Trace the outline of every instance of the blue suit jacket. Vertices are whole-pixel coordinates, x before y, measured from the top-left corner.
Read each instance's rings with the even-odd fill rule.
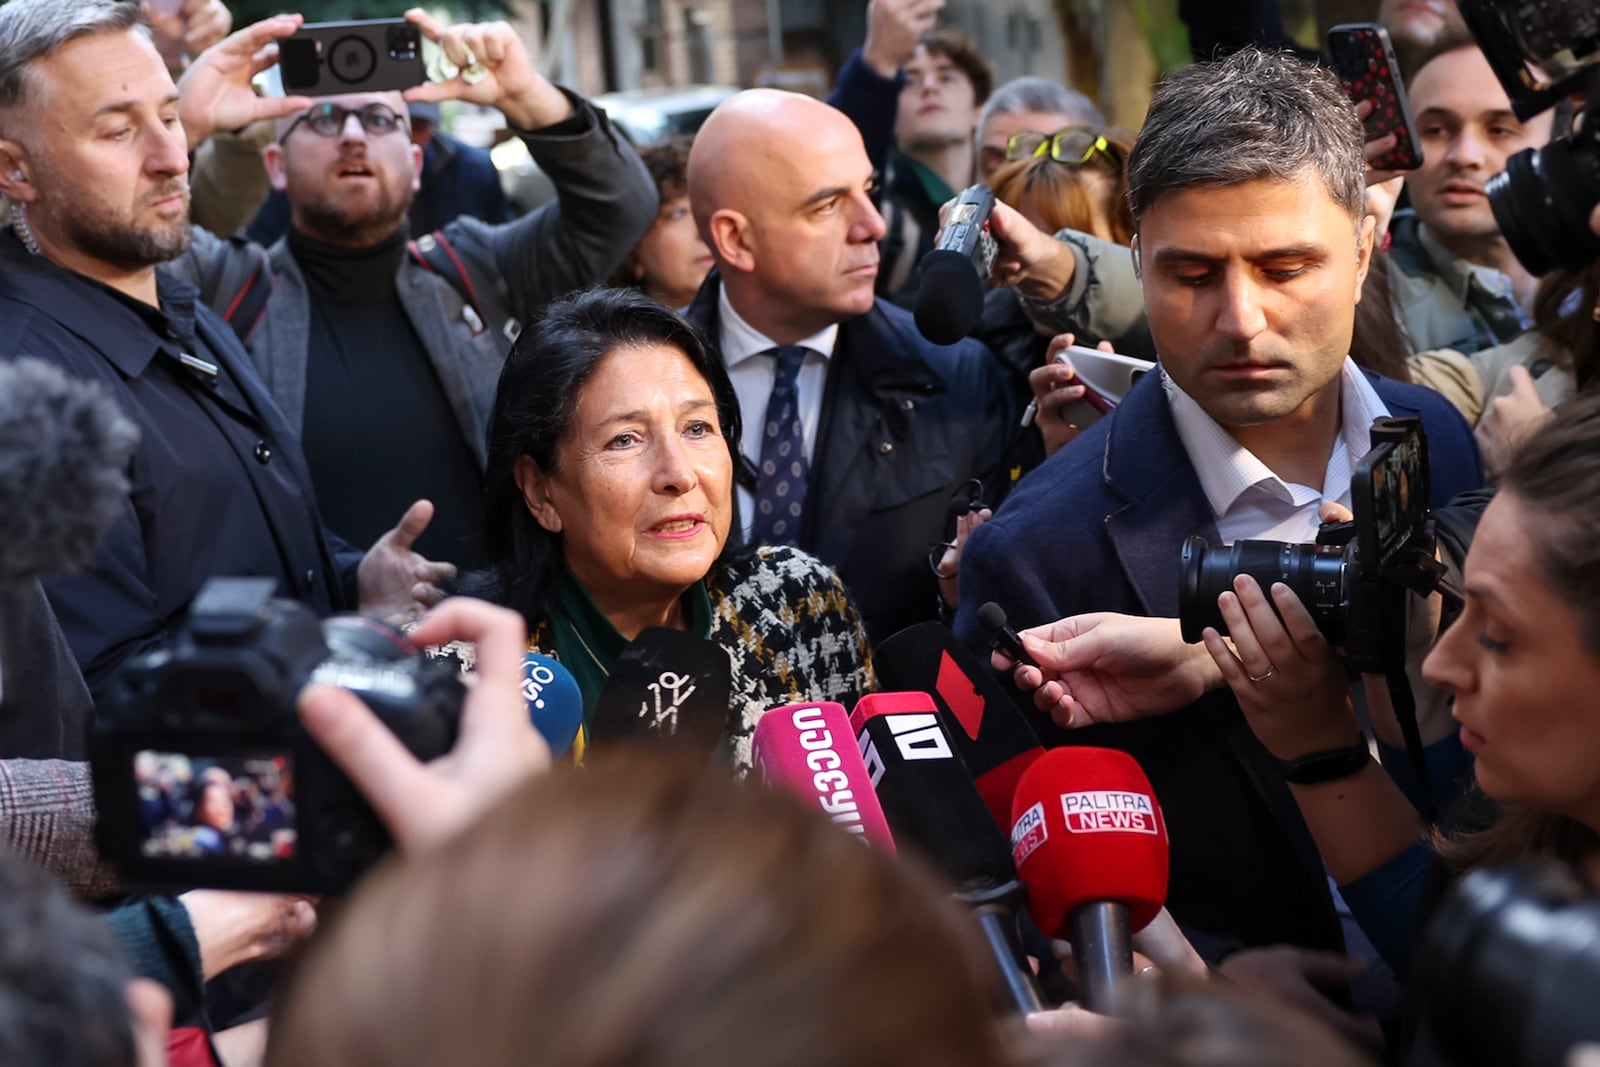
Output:
[[[977,606],[994,599],[1018,630],[1093,610],[1176,618],[1178,606],[1180,548],[1185,538],[1196,533],[1218,541],[1215,518],[1180,439],[1157,374],[1139,380],[1121,406],[1021,481],[991,521],[974,533],[962,557],[957,635],[972,648],[987,648],[986,633],[976,620]],[[1168,823],[1172,861],[1168,907],[1185,929],[1202,934],[1200,949],[1287,942],[1313,947],[1339,947],[1341,940],[1317,850],[1274,763],[1249,730],[1230,692],[1223,689],[1173,714],[1140,722],[1061,731],[1022,694],[1017,697],[1045,745],[1086,744],[1122,749],[1135,757],[1150,777]],[[1392,415],[1420,415],[1429,443],[1433,508],[1482,483],[1482,471],[1472,434],[1453,406],[1431,390],[1369,376]]]

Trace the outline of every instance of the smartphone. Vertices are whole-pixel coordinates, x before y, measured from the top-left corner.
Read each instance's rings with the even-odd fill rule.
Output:
[[[323,95],[400,90],[424,83],[427,79],[420,29],[402,18],[306,24],[295,34],[279,42],[279,67],[283,91],[289,95]]]
[[[1084,428],[1115,408],[1138,379],[1155,367],[1154,362],[1130,356],[1074,345],[1061,350],[1054,358],[1059,362],[1071,360],[1079,382],[1085,389],[1084,397],[1062,409],[1062,416],[1067,422]]]
[[[1403,171],[1416,169],[1423,164],[1423,155],[1393,47],[1386,29],[1377,23],[1352,23],[1335,26],[1329,32],[1329,53],[1333,67],[1352,103],[1372,99],[1376,109],[1365,120],[1366,139],[1371,140],[1393,133],[1397,136],[1397,146],[1369,163],[1374,170]]]

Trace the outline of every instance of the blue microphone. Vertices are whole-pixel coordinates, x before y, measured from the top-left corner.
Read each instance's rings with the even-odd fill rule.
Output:
[[[583,698],[577,682],[571,673],[556,660],[536,652],[525,652],[522,670],[522,692],[527,704],[531,720],[549,745],[553,759],[560,759],[567,755],[583,723]]]

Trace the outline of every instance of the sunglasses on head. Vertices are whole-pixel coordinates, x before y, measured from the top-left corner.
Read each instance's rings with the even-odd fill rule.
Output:
[[[356,109],[346,108],[336,103],[324,102],[314,106],[297,117],[278,140],[282,143],[302,122],[315,134],[322,137],[338,137],[342,132],[350,116],[356,116],[367,133],[376,137],[407,128],[406,122],[394,111],[383,104],[375,102]]]
[[[1050,134],[1029,130],[1019,131],[1008,139],[1006,147],[1006,160],[1017,160],[1047,156],[1057,162],[1073,166],[1085,164],[1098,152],[1114,164],[1121,164],[1119,151],[1101,134],[1085,128],[1071,127]]]

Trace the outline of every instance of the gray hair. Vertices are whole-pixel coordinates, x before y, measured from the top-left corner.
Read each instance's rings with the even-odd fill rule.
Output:
[[[117,0],[11,0],[0,5],[0,114],[14,111],[27,103],[32,86],[30,76],[32,64],[56,51],[71,41],[88,35],[136,30],[147,34],[138,5]]]
[[[1066,114],[1072,123],[1097,128],[1105,125],[1104,116],[1094,102],[1083,94],[1048,79],[1030,76],[1023,76],[1011,80],[996,88],[983,107],[978,122],[978,130],[982,131],[994,115],[1022,112],[1056,112]]]
[[[1188,189],[1231,186],[1264,179],[1299,180],[1311,171],[1320,176],[1331,197],[1357,221],[1364,215],[1365,163],[1362,126],[1335,76],[1288,53],[1246,48],[1214,62],[1196,64],[1168,75],[1158,87],[1128,161],[1129,200],[1135,224],[1163,193]]]

